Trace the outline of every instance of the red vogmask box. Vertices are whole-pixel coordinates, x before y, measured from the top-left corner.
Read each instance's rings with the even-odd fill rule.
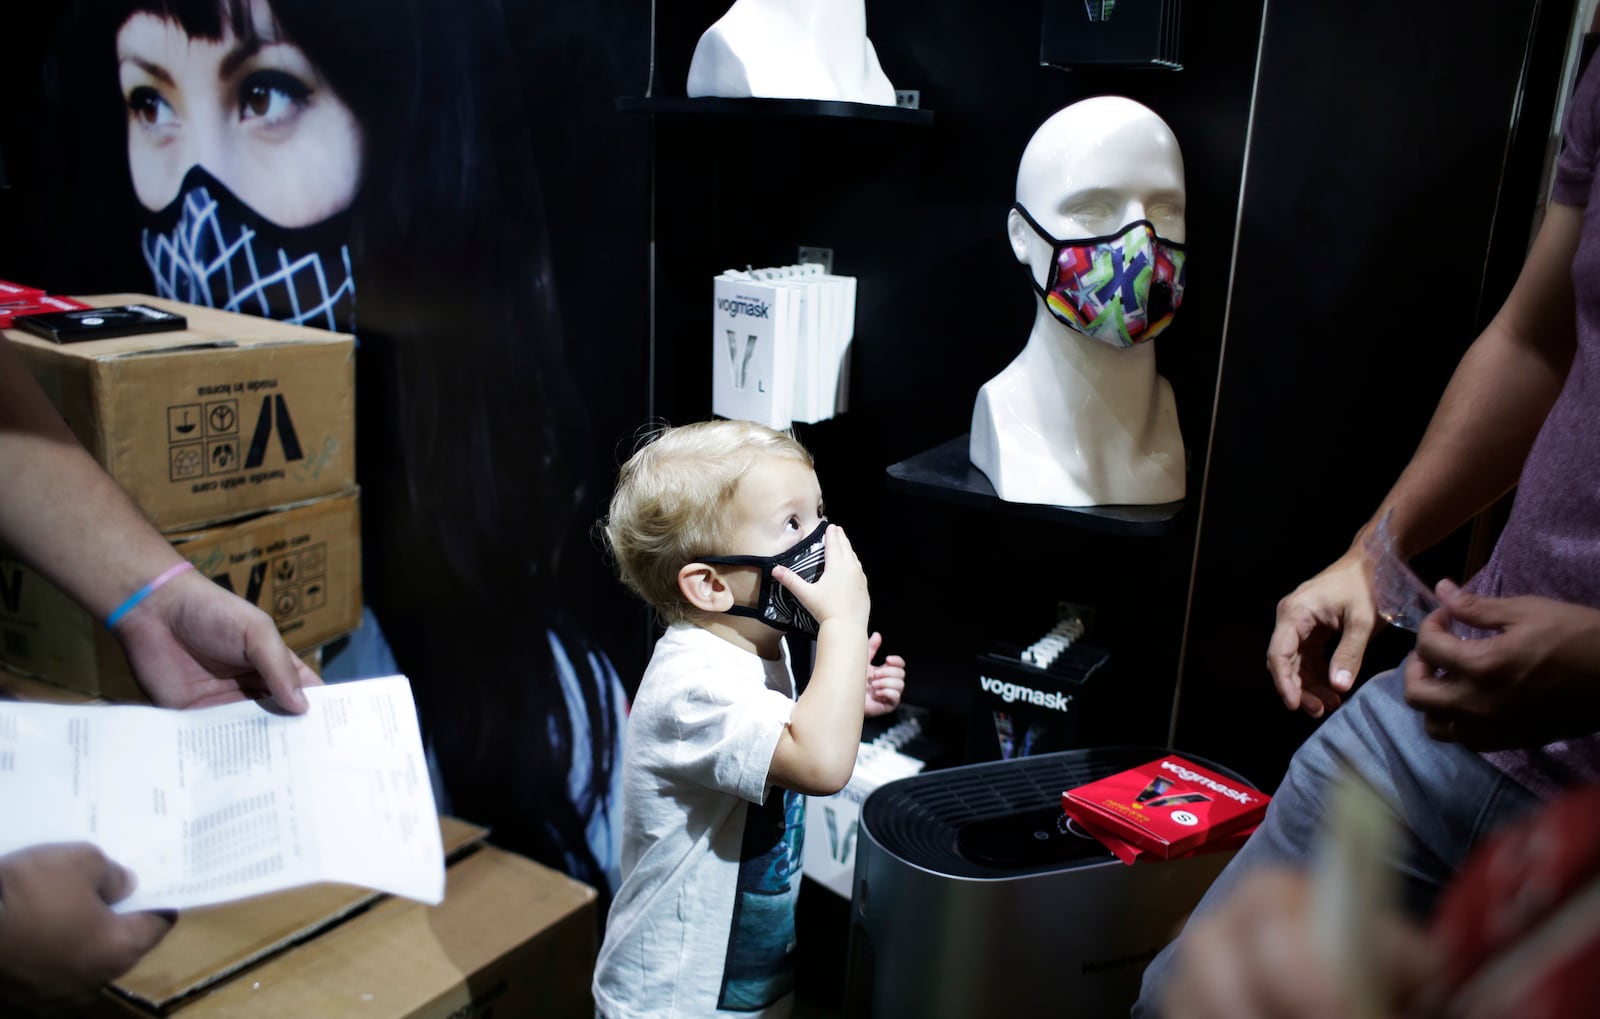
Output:
[[[8,305],[14,302],[27,300],[44,296],[46,292],[42,289],[0,279],[0,306]]]
[[[1241,834],[1262,820],[1270,796],[1176,755],[1171,755],[1063,792],[1062,810],[1090,831],[1130,843],[1143,852],[1165,860],[1191,853],[1202,845]]]
[[[13,327],[16,316],[87,309],[91,306],[67,297],[37,294],[31,296],[13,299],[0,295],[0,329]]]
[[[1074,817],[1073,822],[1097,840],[1122,862],[1131,865],[1147,853],[1141,847],[1112,833],[1106,828],[1097,826]],[[1234,851],[1242,847],[1255,830],[1256,825],[1250,825],[1206,842],[1191,850],[1173,854],[1165,858],[1172,860],[1201,856],[1217,852]]]

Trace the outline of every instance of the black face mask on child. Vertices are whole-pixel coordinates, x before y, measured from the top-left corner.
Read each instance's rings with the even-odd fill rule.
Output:
[[[727,610],[728,614],[758,619],[775,628],[804,637],[815,637],[820,625],[813,615],[785,588],[772,578],[773,566],[784,566],[806,581],[813,582],[822,574],[824,566],[824,536],[829,523],[824,519],[812,533],[790,549],[773,556],[736,556],[702,557],[699,561],[705,563],[759,567],[761,571],[761,583],[755,607],[734,605]]]

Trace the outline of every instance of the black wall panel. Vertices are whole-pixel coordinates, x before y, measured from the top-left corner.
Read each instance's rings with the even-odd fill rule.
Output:
[[[1414,0],[1405,4],[1358,2],[1334,5],[1275,2],[1268,4],[1216,412],[1178,712],[1177,744],[1237,766],[1259,782],[1274,783],[1311,723],[1283,711],[1263,666],[1277,600],[1342,552],[1408,460],[1459,357],[1509,289],[1528,239],[1572,5],[1531,1],[1468,4]],[[1424,573],[1460,577],[1465,561],[1464,533],[1425,558]],[[1373,643],[1363,674],[1392,667],[1408,649],[1402,634],[1387,633]]]

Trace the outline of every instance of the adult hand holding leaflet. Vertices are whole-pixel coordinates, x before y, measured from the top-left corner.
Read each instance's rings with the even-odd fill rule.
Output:
[[[408,681],[402,676],[306,688],[311,710],[300,716],[271,714],[253,701],[182,711],[137,706],[0,703],[0,855],[46,842],[88,841],[136,875],[134,893],[114,906],[119,911],[190,908],[320,881],[352,883],[434,904],[443,900],[444,864],[436,811]]]
[[[1374,571],[1374,588],[1379,614],[1390,624],[1413,633],[1417,632],[1426,617],[1441,607],[1441,602],[1434,592],[1394,550],[1389,524],[1393,514],[1392,508],[1380,521],[1375,530],[1364,540],[1364,550],[1372,562]],[[1464,639],[1476,636],[1466,625],[1452,619],[1451,630]]]

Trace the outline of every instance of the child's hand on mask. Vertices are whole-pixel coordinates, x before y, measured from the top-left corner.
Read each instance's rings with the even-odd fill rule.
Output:
[[[859,625],[865,634],[870,611],[870,597],[866,578],[858,558],[842,528],[837,525],[830,525],[824,535],[824,571],[815,582],[808,583],[786,567],[776,566],[772,568],[772,578],[793,594],[800,603],[818,620],[819,629],[832,621],[847,622]]]

